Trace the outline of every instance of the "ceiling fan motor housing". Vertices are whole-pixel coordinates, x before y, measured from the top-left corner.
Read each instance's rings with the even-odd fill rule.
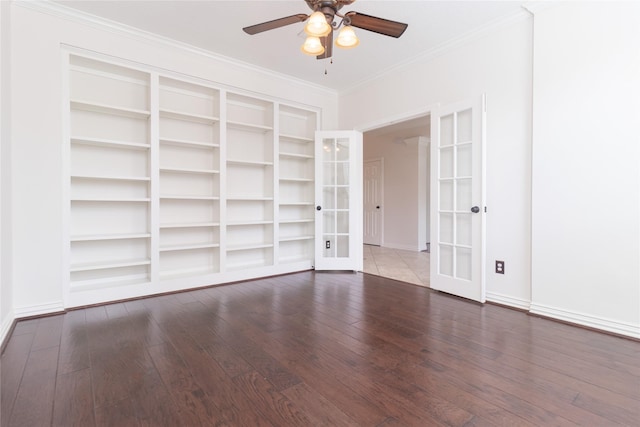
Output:
[[[351,5],[355,0],[305,0],[311,10],[316,11],[320,11],[324,13],[329,23],[332,21],[337,11],[345,5]]]

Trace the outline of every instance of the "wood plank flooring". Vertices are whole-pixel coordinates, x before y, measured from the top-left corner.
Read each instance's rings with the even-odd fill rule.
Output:
[[[1,358],[1,426],[375,426],[585,426],[640,425],[640,343],[531,316],[499,306],[475,304],[427,289],[371,275],[303,272],[295,274],[73,311],[66,314],[18,322]]]

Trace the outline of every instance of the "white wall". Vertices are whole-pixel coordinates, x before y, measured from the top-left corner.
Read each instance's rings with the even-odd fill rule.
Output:
[[[487,283],[488,297],[492,300],[518,307],[528,308],[530,297],[530,193],[532,36],[532,20],[524,10],[521,17],[485,33],[475,35],[466,42],[443,52],[438,56],[426,56],[387,75],[353,89],[340,97],[340,128],[369,128],[371,123],[383,123],[393,118],[404,117],[429,108],[437,103],[445,104],[487,94],[488,111],[487,116],[487,268],[488,272]],[[496,259],[505,260],[507,275],[493,274],[493,264]]]
[[[532,311],[630,335],[640,337],[640,11],[639,3],[570,3],[535,11],[533,168]]]
[[[300,83],[291,79],[221,60],[176,46],[67,18],[48,8],[53,6],[11,3],[11,46],[13,53],[11,64],[11,113],[11,131],[12,197],[8,200],[3,192],[3,206],[8,203],[12,207],[13,221],[13,308],[17,317],[43,313],[62,309],[63,269],[63,182],[62,63],[61,46],[68,45],[205,79],[221,84],[280,98],[285,93],[288,100],[323,108],[323,127],[335,129],[337,122],[337,95],[333,92]]]
[[[9,17],[10,11],[9,2],[0,2],[0,197],[0,339],[0,343],[2,343],[13,321],[13,308],[11,252],[11,216],[10,191],[11,175],[10,128],[10,51],[10,22]]]
[[[423,250],[427,249],[427,244],[430,243],[430,151],[429,137],[418,137],[413,140],[418,146],[418,153],[417,157],[418,165],[418,174],[417,178],[418,182],[417,194],[418,204],[418,250]]]

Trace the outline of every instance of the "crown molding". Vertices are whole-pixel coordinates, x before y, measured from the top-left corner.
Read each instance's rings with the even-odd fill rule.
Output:
[[[13,0],[11,4],[27,9],[43,13],[80,24],[88,25],[96,29],[110,32],[122,36],[126,36],[141,41],[154,44],[160,47],[169,47],[181,50],[202,57],[266,75],[289,83],[293,82],[328,95],[336,96],[340,93],[336,90],[289,75],[258,66],[226,56],[182,42],[137,28],[93,15],[47,0],[28,1],[24,0]]]
[[[429,50],[420,53],[411,58],[387,68],[383,69],[376,74],[347,89],[340,91],[340,96],[345,95],[371,84],[371,83],[388,75],[403,71],[418,63],[423,63],[431,61],[441,56],[478,38],[491,34],[499,29],[527,19],[531,19],[531,15],[524,8],[518,11],[491,21],[479,27],[447,41]]]
[[[553,0],[542,0],[538,1],[529,1],[522,4],[522,8],[528,11],[531,15],[535,15],[539,12],[550,8],[558,5],[558,2]]]

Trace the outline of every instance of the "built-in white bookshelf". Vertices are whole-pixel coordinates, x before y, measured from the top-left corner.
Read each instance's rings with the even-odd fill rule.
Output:
[[[280,104],[278,117],[279,129],[278,141],[279,163],[279,225],[279,263],[285,263],[294,262],[313,258],[314,243],[314,133],[317,126],[317,115],[313,112]]]
[[[194,287],[233,279],[312,268],[314,255],[314,133],[319,124],[319,110],[295,106],[219,87],[212,83],[139,66],[135,68],[69,54],[69,152],[68,231],[70,292],[134,285],[150,286],[148,291],[136,291],[136,295],[183,288],[182,280]]]
[[[70,232],[70,286],[71,290],[148,282],[150,275],[150,200],[150,74],[75,56],[71,56],[69,67],[69,100],[70,170],[69,174]]]
[[[226,175],[227,189],[226,268],[230,271],[255,267],[266,267],[274,264],[274,139],[274,106],[273,102],[235,94],[227,93],[226,99],[227,115]]]
[[[159,188],[160,208],[159,271],[161,279],[215,273],[220,270],[220,226],[219,222],[220,200],[220,92],[216,89],[160,76],[159,85]]]

